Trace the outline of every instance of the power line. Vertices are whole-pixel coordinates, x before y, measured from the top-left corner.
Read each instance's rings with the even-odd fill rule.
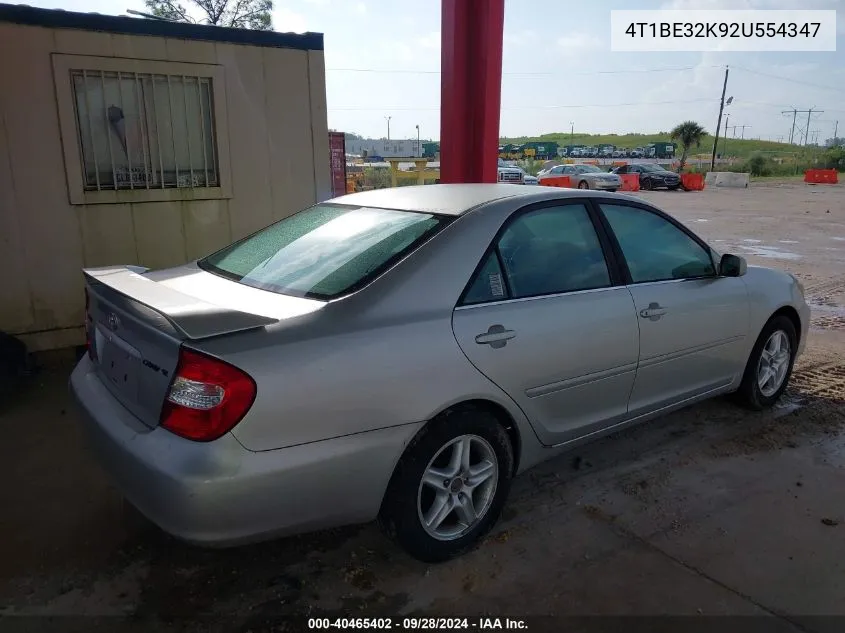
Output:
[[[554,109],[585,108],[614,107],[641,106],[696,103],[703,102],[715,102],[713,98],[702,98],[687,100],[675,100],[644,102],[635,102],[608,104],[582,104],[560,105],[544,105],[504,106],[500,109],[504,111],[521,110]],[[439,106],[416,107],[404,106],[382,106],[377,107],[363,106],[351,106],[331,107],[327,110],[334,111],[431,111],[440,110]]]
[[[770,78],[777,79],[794,83],[811,87],[839,92],[845,92],[845,88],[823,85],[783,76],[754,70],[739,66],[733,66],[733,68],[754,74]]]
[[[551,76],[582,76],[653,73],[660,72],[678,72],[692,70],[700,67],[692,66],[685,67],[662,68],[640,69],[623,69],[573,72],[565,71],[506,71],[501,74],[504,76],[546,77]],[[385,74],[405,74],[440,75],[442,71],[436,70],[393,69],[359,68],[326,68],[326,72],[339,72]],[[704,68],[717,67],[715,66],[704,66]]]

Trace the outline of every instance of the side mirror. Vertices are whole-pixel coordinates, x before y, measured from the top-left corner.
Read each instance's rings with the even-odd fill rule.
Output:
[[[739,277],[745,275],[747,270],[747,263],[744,257],[731,254],[724,254],[721,258],[719,265],[719,275],[725,277]]]

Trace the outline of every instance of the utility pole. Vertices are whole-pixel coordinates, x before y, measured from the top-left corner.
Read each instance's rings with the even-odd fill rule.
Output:
[[[781,111],[785,115],[791,112],[793,115],[793,120],[792,125],[789,136],[789,144],[793,144],[795,124],[796,124],[796,119],[798,111],[795,107],[790,110]]]
[[[725,97],[729,71],[729,69],[726,65],[723,87],[720,104],[719,113],[713,147],[711,161],[711,170],[715,170],[715,164],[719,132],[721,128],[721,121],[725,103]]]
[[[753,126],[749,125],[737,125],[739,126],[734,126],[734,137],[735,135],[735,128],[740,126],[741,130],[741,140],[744,140],[744,131],[747,126],[749,128]]]
[[[837,140],[838,128],[838,119],[835,123],[835,129],[833,139],[834,147],[838,144]]]
[[[807,146],[808,144],[808,139],[810,132],[810,121],[813,110],[813,108],[809,108],[808,113],[807,126],[805,134],[805,141],[804,145]]]
[[[794,139],[794,130],[795,132],[797,114],[802,114],[806,113],[808,115],[807,122],[807,126],[804,132],[804,143],[805,147],[809,143],[810,125],[812,113],[819,114],[824,112],[823,110],[819,110],[814,106],[806,110],[799,110],[795,108],[788,110],[782,111],[782,114],[793,113],[793,120],[792,129],[790,133],[790,144],[800,144],[801,130],[799,126],[799,135],[798,139]]]
[[[570,140],[570,145],[574,144],[573,143],[574,137],[574,122],[570,122],[571,127]]]
[[[417,148],[418,156],[422,158],[422,153],[420,141],[420,128],[419,124],[416,125],[417,137]]]
[[[390,138],[390,122],[392,118],[392,116],[386,116],[384,117],[387,122],[387,139],[389,142]]]

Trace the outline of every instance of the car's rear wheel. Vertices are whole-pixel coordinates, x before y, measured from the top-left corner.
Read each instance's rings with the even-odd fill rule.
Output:
[[[645,190],[653,190],[653,184],[651,180],[651,179],[646,178],[641,180],[641,188]]]
[[[391,479],[379,517],[382,526],[410,555],[424,562],[441,562],[459,555],[471,548],[487,533],[498,519],[509,491],[513,468],[513,452],[507,433],[495,417],[486,411],[475,408],[459,408],[443,415],[425,427],[406,450]]]
[[[738,401],[745,406],[754,410],[760,410],[772,406],[782,394],[787,387],[794,363],[798,343],[796,329],[791,320],[785,316],[779,314],[768,321],[761,332],[748,360],[740,387],[736,394]]]
[[[578,187],[580,189],[589,189],[589,184],[587,183],[588,182],[583,180],[579,182]]]

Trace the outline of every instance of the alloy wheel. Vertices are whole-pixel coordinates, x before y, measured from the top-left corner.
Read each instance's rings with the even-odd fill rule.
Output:
[[[778,391],[782,385],[787,374],[791,359],[791,350],[789,338],[783,330],[776,330],[769,337],[761,352],[757,370],[757,382],[761,393],[766,397],[770,397]]]
[[[492,504],[496,492],[499,465],[495,451],[488,441],[477,435],[461,435],[448,442],[435,454],[424,471],[417,495],[417,507],[419,519],[424,530],[433,538],[443,541],[451,541],[459,538],[474,528],[483,518]]]

